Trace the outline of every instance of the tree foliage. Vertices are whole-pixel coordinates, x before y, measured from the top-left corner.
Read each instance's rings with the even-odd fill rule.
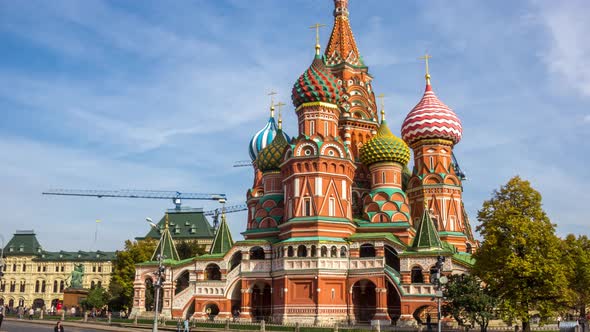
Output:
[[[524,331],[530,331],[530,313],[534,310],[538,311],[542,319],[548,319],[564,299],[567,282],[564,268],[561,262],[560,239],[556,237],[554,227],[542,208],[540,193],[533,189],[528,181],[523,180],[518,176],[513,178],[505,185],[495,192],[490,200],[484,202],[482,209],[478,213],[478,219],[481,223],[477,228],[484,239],[480,248],[474,255],[476,262],[474,266],[474,274],[487,284],[493,295],[499,298],[502,318],[509,322],[520,319]]]
[[[445,298],[445,303],[442,309],[444,315],[451,315],[462,327],[468,324],[474,327],[477,322],[482,332],[486,332],[490,320],[494,315],[494,310],[497,305],[497,301],[489,292],[488,288],[482,285],[481,281],[472,275],[450,275],[448,283],[443,291],[443,295]]]
[[[568,307],[577,310],[581,316],[586,317],[586,307],[590,305],[590,240],[585,236],[580,236],[576,238],[574,234],[569,234],[562,242],[562,260],[566,268],[569,292]]]
[[[111,281],[109,285],[109,292],[111,296],[110,306],[115,310],[125,310],[132,307],[133,295],[133,284],[135,276],[135,265],[138,263],[148,261],[151,257],[157,245],[157,241],[153,239],[147,239],[136,242],[128,240],[125,243],[125,249],[121,251],[117,252],[115,260],[113,262],[113,269],[111,275]]]
[[[109,299],[109,294],[104,288],[100,287],[94,287],[88,294],[87,299],[82,302],[82,306],[87,309],[95,308],[100,309],[108,303]]]
[[[183,240],[176,244],[176,248],[178,253],[181,260],[201,255],[206,253],[205,248],[197,243],[197,241]]]

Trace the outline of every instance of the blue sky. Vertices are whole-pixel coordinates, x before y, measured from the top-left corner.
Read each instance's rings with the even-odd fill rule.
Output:
[[[39,193],[50,187],[102,189],[156,189],[192,192],[225,192],[233,204],[242,202],[253,178],[250,168],[232,168],[233,161],[248,159],[248,139],[265,124],[268,114],[268,92],[273,88],[284,103],[285,130],[293,136],[297,127],[289,93],[293,83],[312,61],[315,34],[307,27],[317,22],[328,24],[321,34],[322,45],[326,44],[332,23],[332,0],[256,1],[29,1],[0,1],[0,115],[0,150],[5,157],[0,165],[0,208],[3,213],[0,231],[7,242],[16,229],[34,229],[47,250],[119,249],[124,240],[145,234],[148,230],[144,217],[160,218],[169,201],[48,197]],[[422,95],[424,67],[417,57],[429,50],[433,86],[439,98],[456,111],[463,123],[463,139],[454,150],[469,179],[464,185],[464,200],[473,224],[477,226],[476,211],[492,192],[516,173],[529,180],[543,194],[544,206],[560,234],[590,234],[588,226],[590,178],[588,174],[590,129],[590,45],[587,41],[589,1],[402,1],[350,0],[350,19],[359,49],[374,78],[374,91],[386,94],[386,108],[391,128],[397,128]],[[236,213],[227,218],[236,239],[245,227],[245,213]],[[95,220],[101,219],[98,244],[93,244]],[[189,205],[215,209],[215,203],[194,201]]]

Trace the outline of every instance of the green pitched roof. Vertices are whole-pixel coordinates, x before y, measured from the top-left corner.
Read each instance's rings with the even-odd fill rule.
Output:
[[[412,244],[412,248],[415,250],[429,250],[442,249],[442,244],[440,238],[432,220],[429,212],[426,208],[424,211],[423,217],[418,227],[417,232]]]
[[[172,209],[168,211],[170,233],[173,239],[181,240],[188,239],[186,240],[201,238],[213,238],[215,234],[214,229],[204,215],[202,209],[189,208],[185,209],[180,210]],[[158,239],[165,226],[165,217],[164,215],[158,223],[159,231],[153,228],[143,237],[135,238],[138,240],[142,240],[148,238]]]
[[[113,261],[116,257],[116,252],[105,252],[101,251],[91,252],[84,251],[70,252],[65,251],[53,252],[49,252],[43,251],[40,256],[39,256],[33,260],[40,261],[77,261],[81,262],[94,261]]]
[[[97,251],[93,252],[83,251],[67,251],[51,252],[43,250],[33,230],[17,230],[13,237],[4,248],[4,254],[7,256],[37,256],[32,259],[38,261],[110,261],[114,259],[117,254],[114,252],[109,252]]]
[[[152,256],[151,261],[157,260],[157,256],[162,253],[166,260],[173,260],[177,261],[180,260],[179,255],[176,249],[169,229],[167,220],[166,219],[164,228],[157,246]],[[167,215],[165,218],[167,219]]]
[[[33,230],[17,230],[12,238],[4,248],[4,254],[8,256],[13,255],[38,255],[42,253],[42,248],[36,237],[36,236]]]
[[[221,218],[221,222],[219,227],[217,231],[212,245],[210,249],[210,254],[223,254],[230,250],[234,243],[228,226],[226,220],[225,214],[222,214]]]

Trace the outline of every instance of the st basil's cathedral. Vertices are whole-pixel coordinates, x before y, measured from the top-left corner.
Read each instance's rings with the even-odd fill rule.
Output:
[[[249,151],[255,175],[252,187],[247,192],[248,220],[243,240],[234,242],[223,215],[209,254],[179,261],[167,222],[156,252],[165,252],[165,280],[162,285],[162,315],[169,317],[210,318],[224,320],[233,318],[245,321],[263,320],[278,323],[352,323],[375,322],[411,326],[425,321],[426,315],[435,312],[435,286],[431,281],[439,255],[445,258],[441,273],[445,275],[466,273],[473,262],[471,254],[477,247],[462,201],[462,176],[454,160],[453,148],[463,138],[460,118],[436,96],[427,72],[424,94],[403,121],[400,139],[388,126],[384,112],[378,110],[369,69],[360,54],[350,26],[348,0],[334,0],[334,24],[328,44],[323,53],[318,43],[310,65],[295,81],[292,91],[292,100],[297,117],[298,133],[291,137],[282,130],[282,119],[275,120],[273,107],[267,124],[250,140]],[[145,314],[146,282],[153,278],[155,254],[151,261],[136,266],[133,315]],[[411,149],[415,158],[410,166]]]

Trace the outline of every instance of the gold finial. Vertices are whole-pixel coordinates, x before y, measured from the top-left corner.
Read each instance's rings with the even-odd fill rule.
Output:
[[[316,31],[316,46],[315,44],[316,55],[319,55],[320,53],[320,49],[321,47],[319,41],[319,28],[325,26],[325,24],[324,24],[317,23],[312,26],[308,27],[311,29],[315,29]]]
[[[169,224],[168,213],[166,213],[165,216],[165,229],[167,230],[169,228]]]
[[[271,117],[274,118],[274,109],[275,111],[274,104],[274,95],[278,94],[275,91],[271,90],[271,92],[266,95],[269,95],[271,98],[271,103],[270,107]]]
[[[428,86],[429,84],[430,86],[430,82],[429,65],[429,59],[433,57],[426,52],[424,56],[418,58],[425,61],[426,71],[425,78]]]
[[[279,102],[275,105],[278,107],[278,128],[281,129],[282,129],[282,106],[283,106],[287,105],[281,102]]]
[[[384,101],[385,96],[384,94],[380,94],[376,97],[379,99],[381,108],[381,121],[385,121]]]

